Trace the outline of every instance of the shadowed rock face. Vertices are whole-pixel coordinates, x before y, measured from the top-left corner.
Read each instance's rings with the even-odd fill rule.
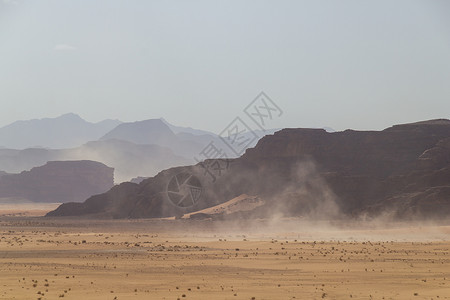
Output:
[[[52,161],[43,166],[34,168],[29,171],[25,171],[19,174],[8,174],[0,177],[0,197],[13,197],[24,198],[31,201],[40,202],[80,202],[92,195],[102,193],[110,189],[114,185],[113,180],[114,169],[100,163],[92,161]]]
[[[329,133],[321,129],[285,129],[261,139],[255,148],[248,149],[242,157],[232,160],[226,170],[222,170],[220,175],[215,170],[216,181],[199,165],[187,167],[174,168],[161,172],[155,177],[145,180],[138,185],[129,183],[117,186],[105,194],[92,197],[82,204],[67,204],[48,214],[52,216],[83,215],[123,218],[178,216],[222,203],[242,194],[257,195],[266,203],[253,211],[249,216],[268,216],[273,213],[296,216],[312,216],[317,217],[375,215],[385,213],[402,218],[417,217],[444,216],[450,212],[450,120],[433,120],[424,122],[394,126],[381,131],[348,131]],[[166,192],[168,184],[172,177],[181,172],[188,172],[198,177],[203,189],[201,199],[190,207],[178,207],[169,200]]]

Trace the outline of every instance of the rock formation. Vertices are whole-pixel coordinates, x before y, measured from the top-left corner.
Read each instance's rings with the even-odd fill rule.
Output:
[[[250,214],[255,217],[267,217],[274,213],[293,216],[310,216],[316,218],[352,217],[386,215],[402,218],[446,217],[450,210],[450,120],[433,120],[394,126],[381,131],[357,131],[351,130],[329,133],[322,129],[284,129],[261,139],[255,148],[248,149],[242,157],[228,161],[209,161],[195,166],[174,168],[161,172],[156,176],[143,181],[139,185],[131,183],[119,185],[104,194],[92,197],[82,204],[66,204],[51,212],[48,216],[86,215],[117,218],[130,218],[180,216],[225,202],[242,194],[259,196],[265,204],[256,208]],[[178,206],[169,198],[168,185],[175,174],[188,173],[200,179],[202,190],[201,197],[191,206]],[[227,167],[220,170],[212,167],[218,163]]]
[[[119,140],[106,140],[89,142],[77,148],[56,150],[48,149],[28,149],[22,150],[0,149],[0,169],[9,173],[17,173],[34,167],[43,165],[49,161],[84,160],[94,160],[115,168],[115,180],[118,182],[126,181],[134,177],[141,175],[146,175],[150,176],[155,175],[162,170],[173,166],[190,164],[191,160],[175,155],[170,149],[156,145],[138,145],[130,142]]]
[[[0,177],[0,198],[24,198],[31,201],[38,202],[80,202],[93,195],[102,193],[113,187],[114,173],[114,169],[100,163],[92,161],[52,161],[43,166],[34,168],[29,171],[25,171],[19,174],[7,174]]]

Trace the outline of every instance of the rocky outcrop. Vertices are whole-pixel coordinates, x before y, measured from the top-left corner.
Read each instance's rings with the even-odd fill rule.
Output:
[[[19,174],[8,174],[0,177],[0,198],[24,198],[31,201],[38,202],[80,202],[93,195],[103,193],[113,187],[114,175],[114,169],[100,163],[92,161],[51,161],[43,166],[33,168],[29,171],[25,171]]]
[[[321,218],[368,215],[373,216],[388,213],[404,218],[411,217],[443,217],[450,213],[450,200],[448,191],[450,187],[450,120],[433,120],[424,122],[394,126],[381,131],[357,131],[351,130],[329,133],[321,129],[284,129],[260,140],[255,148],[248,149],[242,157],[230,161],[210,161],[194,166],[174,168],[161,172],[155,177],[145,180],[138,185],[130,183],[118,186],[107,193],[90,198],[83,204],[62,206],[50,214],[54,216],[95,214],[120,218],[159,217],[178,216],[223,203],[242,194],[259,196],[266,203],[254,210],[254,216],[266,217],[272,214],[299,216],[310,216]],[[181,173],[190,173],[199,179],[202,190],[201,196],[192,206],[180,206],[171,201],[169,184],[174,176]],[[219,171],[213,167],[217,162],[224,168]],[[406,211],[405,207],[415,207]]]

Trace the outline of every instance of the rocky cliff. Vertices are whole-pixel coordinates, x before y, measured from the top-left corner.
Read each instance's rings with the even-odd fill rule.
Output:
[[[114,169],[100,163],[92,161],[51,161],[43,166],[33,168],[29,171],[25,171],[19,174],[7,174],[0,177],[0,198],[24,198],[31,201],[38,202],[80,202],[93,195],[105,192],[113,187],[114,173]]]
[[[267,217],[273,215],[309,216],[316,218],[375,216],[383,214],[401,218],[445,217],[450,211],[450,120],[433,120],[424,122],[394,126],[381,131],[357,131],[351,130],[329,133],[321,129],[284,129],[260,140],[255,148],[248,149],[242,157],[229,161],[211,161],[193,166],[168,169],[138,184],[127,183],[117,186],[104,194],[92,197],[82,204],[66,204],[51,212],[48,216],[86,215],[119,218],[178,216],[222,203],[242,194],[258,196],[266,203],[247,214],[254,217]],[[192,178],[185,175],[193,175],[196,180],[180,184],[180,178]],[[173,188],[174,177],[179,185]]]

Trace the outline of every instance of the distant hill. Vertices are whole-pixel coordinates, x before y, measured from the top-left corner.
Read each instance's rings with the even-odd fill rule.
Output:
[[[193,162],[202,150],[212,141],[217,145],[223,142],[214,134],[203,134],[199,131],[194,135],[192,130],[184,130],[180,127],[169,125],[161,119],[150,119],[141,121],[120,124],[112,130],[99,139],[105,141],[113,139],[126,141],[142,145],[157,145],[171,149],[172,152]],[[176,135],[170,128],[178,128]]]
[[[184,157],[193,161],[193,157],[201,151],[203,144],[197,142],[195,136],[186,140],[179,139],[165,123],[160,119],[151,119],[135,122],[123,123],[119,125],[99,139],[100,141],[117,140],[127,141],[133,143],[141,145],[156,145],[169,148],[174,154]]]
[[[236,154],[232,152],[219,136],[210,132],[186,127],[175,126],[162,119],[151,119],[142,121],[121,124],[103,136],[100,140],[115,139],[129,141],[138,144],[155,144],[170,148],[176,154],[191,159],[196,158],[200,160],[206,159],[199,154],[212,142],[217,148],[222,150],[226,157],[236,157]],[[272,134],[278,129],[269,129],[265,131],[257,130],[243,134],[244,139],[249,138],[258,137],[246,148],[255,146],[258,140],[266,134]]]
[[[161,172],[156,176],[145,180],[138,184],[128,183],[119,185],[105,193],[91,197],[82,204],[64,204],[48,216],[82,216],[121,218],[163,217],[179,216],[219,205],[243,194],[255,196],[262,200],[263,204],[236,215],[248,218],[291,216],[319,219],[347,218],[366,218],[381,217],[383,221],[389,218],[394,220],[415,219],[447,219],[450,212],[450,120],[433,120],[423,122],[393,126],[381,131],[362,131],[348,130],[330,133],[322,129],[284,129],[262,138],[254,148],[248,149],[244,155],[229,162],[229,167],[220,174],[216,172],[214,181],[201,165],[172,168]],[[175,204],[178,198],[190,200],[191,206]],[[197,178],[192,181],[179,183],[179,178]],[[204,213],[197,217],[210,217]]]
[[[96,140],[108,132],[121,123],[119,120],[106,120],[96,123],[91,123],[84,120],[75,114],[71,113],[54,118],[48,118],[23,121],[17,121],[9,125],[0,128],[0,146],[4,148],[15,149],[35,148],[37,147],[59,149],[70,148],[79,146],[89,141]]]
[[[57,118],[23,121],[19,121],[0,129],[0,171],[16,173],[43,165],[49,161],[62,160],[91,160],[98,161],[115,168],[115,182],[121,182],[136,177],[146,177],[153,176],[163,169],[180,165],[188,165],[209,158],[203,154],[205,148],[212,144],[220,151],[219,156],[237,157],[217,135],[207,131],[172,125],[163,119],[152,119],[134,122],[121,123],[120,121],[107,120],[94,124],[85,121],[75,114],[67,114]],[[275,130],[269,130],[265,132],[255,131],[257,138],[245,148],[254,146],[259,138],[267,134],[272,134]],[[246,133],[247,137],[254,137],[252,133]]]
[[[170,128],[173,133],[177,134],[182,133],[186,133],[194,135],[215,135],[214,133],[207,131],[198,129],[190,128],[192,127],[187,127],[177,126],[173,125],[167,121],[163,118],[159,119]]]
[[[147,177],[156,175],[161,170],[175,166],[192,164],[193,160],[175,154],[171,149],[157,145],[152,144],[148,145],[141,145],[133,143],[127,141],[111,139],[112,140],[98,141],[90,142],[80,147],[73,149],[64,150],[60,152],[60,159],[68,160],[79,159],[89,159],[101,162],[107,165],[115,167],[115,181],[119,183],[125,181],[127,181],[135,177],[143,176]]]
[[[137,144],[156,144],[162,146],[167,146],[172,144],[177,141],[176,135],[171,130],[161,119],[151,119],[147,120],[133,122],[123,123],[113,129],[100,138],[100,140],[106,140],[113,139],[127,141]]]
[[[118,140],[106,140],[89,142],[79,147],[68,149],[55,150],[49,149],[28,149],[22,150],[0,149],[0,169],[9,173],[18,173],[24,170],[29,170],[34,167],[43,165],[50,161],[79,160],[91,160],[100,162],[115,168],[115,182],[120,182],[129,180],[134,177],[141,176],[154,176],[161,170],[167,168],[180,165],[188,165],[194,161],[175,155],[171,150],[167,148],[156,145],[138,145],[130,142]]]
[[[79,202],[92,195],[98,194],[106,191],[113,187],[113,169],[101,163],[90,161],[67,161],[61,162],[56,161],[54,162],[49,162],[43,166],[33,168],[29,171],[25,171],[18,174],[7,174],[0,177],[0,198],[17,198],[24,199],[35,202]]]

